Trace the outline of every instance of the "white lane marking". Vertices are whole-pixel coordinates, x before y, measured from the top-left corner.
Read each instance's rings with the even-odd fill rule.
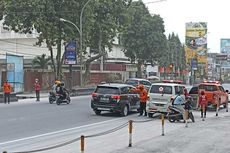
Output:
[[[105,121],[94,123],[86,125],[76,127],[63,130],[56,131],[54,132],[47,133],[39,135],[37,135],[29,137],[18,139],[13,140],[0,143],[0,145],[4,145],[7,144],[21,141],[28,140],[41,137],[48,136],[61,133],[66,132],[73,130],[80,129],[80,128],[84,128],[88,127],[102,124],[115,121],[123,119],[124,118],[120,118],[116,119],[113,119]]]

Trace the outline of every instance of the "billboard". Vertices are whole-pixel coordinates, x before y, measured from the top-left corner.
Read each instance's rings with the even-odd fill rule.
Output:
[[[66,64],[73,65],[71,64],[76,64],[77,60],[76,62],[76,42],[74,41],[72,41],[68,43],[65,47],[65,54],[64,52],[65,58],[64,63]]]
[[[13,87],[15,93],[16,92],[23,92],[24,90],[24,78],[23,61],[23,56],[20,56],[6,53],[7,69],[7,78],[8,82],[10,82]]]
[[[230,38],[228,39],[221,39],[220,42],[220,51],[221,53],[225,53],[230,54]]]
[[[207,27],[207,23],[205,22],[188,22],[190,23],[186,23],[186,27],[185,42],[185,47],[186,61],[187,63],[191,63],[192,59],[197,59],[198,64],[207,64]]]

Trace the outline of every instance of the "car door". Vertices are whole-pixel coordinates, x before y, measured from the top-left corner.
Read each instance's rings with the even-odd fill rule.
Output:
[[[131,86],[127,87],[128,89],[128,93],[130,104],[130,106],[133,108],[131,109],[135,109],[139,108],[140,103],[139,94],[133,91],[135,88],[133,87],[129,87]]]
[[[222,86],[219,86],[219,88],[221,95],[220,93],[221,97],[221,104],[225,103],[227,100],[227,96],[226,92]]]

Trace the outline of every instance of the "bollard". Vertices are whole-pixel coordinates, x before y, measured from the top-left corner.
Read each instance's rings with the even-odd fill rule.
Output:
[[[133,124],[133,121],[131,119],[129,122],[129,143],[128,147],[132,147],[132,132],[133,126],[132,128]]]
[[[226,112],[228,112],[228,101],[227,99],[226,106]]]
[[[164,114],[162,112],[161,116],[162,126],[162,136],[164,136]]]
[[[185,113],[185,124],[186,122],[185,126],[187,129],[188,125],[188,110],[186,108]]]
[[[84,135],[81,135],[81,139],[80,137],[81,143],[80,141],[81,145],[80,143],[81,147],[81,153],[84,153],[84,145],[85,147],[84,141],[84,137],[85,139]]]

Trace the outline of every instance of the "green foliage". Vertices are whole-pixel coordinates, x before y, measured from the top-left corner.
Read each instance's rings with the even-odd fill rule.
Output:
[[[164,23],[162,19],[159,15],[150,15],[149,11],[147,9],[142,1],[138,1],[132,3],[129,8],[129,12],[128,13],[130,17],[130,19],[129,17],[130,23],[127,27],[123,32],[122,38],[124,46],[124,52],[126,56],[130,58],[132,62],[136,61],[140,64],[150,63],[155,64],[161,62],[159,57],[162,57],[162,53],[165,53],[167,50],[167,40],[164,34],[165,30],[164,29]]]
[[[169,59],[170,63],[174,63],[174,65],[178,70],[178,68],[182,70],[186,68],[185,54],[185,50],[180,41],[178,36],[173,33],[171,35],[170,34],[168,38],[169,44],[169,57],[170,55]]]
[[[11,30],[22,33],[32,33],[35,28],[39,35],[37,45],[40,45],[44,42],[49,50],[54,70],[57,74],[58,77],[61,72],[62,60],[62,56],[61,51],[62,43],[66,43],[70,40],[75,40],[80,41],[79,39],[80,35],[76,28],[68,23],[60,22],[60,17],[70,21],[79,27],[80,27],[80,15],[83,7],[84,8],[82,22],[83,37],[82,44],[84,50],[82,51],[84,56],[86,47],[89,47],[96,50],[96,53],[100,53],[105,51],[105,47],[111,49],[114,37],[119,30],[125,22],[125,18],[126,18],[123,14],[130,2],[130,0],[93,0],[89,1],[83,0],[69,0],[65,1],[61,0],[1,0],[0,8],[5,8],[0,10],[0,17],[4,16],[4,26]],[[56,57],[55,59],[54,55],[57,49]]]
[[[48,65],[52,64],[50,63],[51,59],[52,58],[48,57],[46,59],[46,54],[42,54],[41,56],[37,56],[33,59],[32,64],[35,69],[42,69],[43,72],[45,69],[48,69]]]

